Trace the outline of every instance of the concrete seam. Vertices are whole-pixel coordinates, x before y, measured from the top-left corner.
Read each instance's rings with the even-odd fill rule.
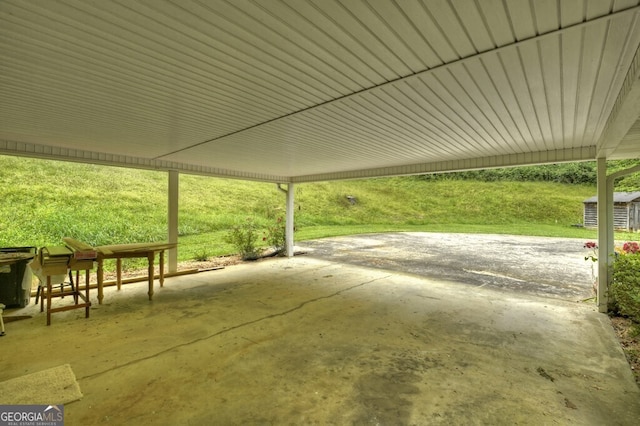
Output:
[[[296,311],[311,303],[334,297],[343,293],[366,285],[377,281],[391,277],[391,275],[387,275],[382,277],[377,278],[349,287],[340,290],[334,293],[305,301],[294,307],[287,310],[243,323],[221,330],[213,334],[187,342],[176,345],[151,355],[133,360],[115,367],[85,376],[78,379],[80,380],[93,378],[115,370],[129,366],[158,356],[167,353],[176,349],[184,347],[210,339],[246,326],[255,324],[262,321],[286,315]]]

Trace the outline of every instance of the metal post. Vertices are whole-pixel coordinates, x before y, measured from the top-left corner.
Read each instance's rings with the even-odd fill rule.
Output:
[[[286,257],[294,257],[294,184],[289,182],[286,194],[286,216],[285,239]]]
[[[613,217],[613,179],[607,179],[607,167],[605,158],[597,158],[597,204],[598,226],[598,276],[597,303],[599,312],[606,313],[608,310],[608,292],[611,275],[611,265],[614,248]]]
[[[168,171],[168,243],[178,243],[178,217],[179,195],[179,173],[176,171]],[[176,245],[176,248],[168,250],[168,271],[171,273],[177,272],[178,249]]]

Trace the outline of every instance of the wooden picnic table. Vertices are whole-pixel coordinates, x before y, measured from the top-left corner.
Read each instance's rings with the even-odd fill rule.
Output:
[[[98,301],[101,305],[104,296],[103,291],[103,263],[104,259],[116,259],[117,289],[120,290],[122,281],[122,258],[148,258],[148,292],[149,300],[152,300],[154,292],[154,270],[155,254],[159,252],[159,277],[160,287],[162,287],[164,282],[164,254],[165,250],[176,248],[177,243],[132,243],[130,244],[108,245],[95,247],[97,254],[97,263]]]

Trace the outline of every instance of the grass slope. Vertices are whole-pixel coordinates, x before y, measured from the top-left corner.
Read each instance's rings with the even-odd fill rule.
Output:
[[[524,182],[482,182],[455,180],[426,180],[415,177],[389,178],[318,183],[297,185],[295,195],[297,240],[366,232],[415,231],[498,233],[595,238],[596,232],[571,226],[582,221],[582,201],[595,193],[595,186]],[[167,223],[167,173],[5,156],[0,156],[0,178],[3,188],[0,209],[0,247],[30,245],[39,246],[60,244],[62,237],[71,236],[94,245],[165,240]],[[186,175],[180,175],[179,260],[233,253],[234,249],[223,241],[230,227],[250,217],[265,228],[284,215],[285,196],[272,184]],[[349,202],[347,195],[356,197],[355,205]]]

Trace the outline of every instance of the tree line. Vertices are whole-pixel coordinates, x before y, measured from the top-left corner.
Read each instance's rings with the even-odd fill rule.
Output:
[[[523,181],[550,182],[566,184],[597,185],[597,166],[595,161],[583,162],[561,163],[555,164],[488,169],[425,175],[418,176],[421,180],[471,180],[487,182],[504,181]],[[615,186],[616,191],[640,191],[640,173],[635,173],[628,176],[618,179]],[[640,160],[623,160],[607,161],[608,174],[640,164]]]

